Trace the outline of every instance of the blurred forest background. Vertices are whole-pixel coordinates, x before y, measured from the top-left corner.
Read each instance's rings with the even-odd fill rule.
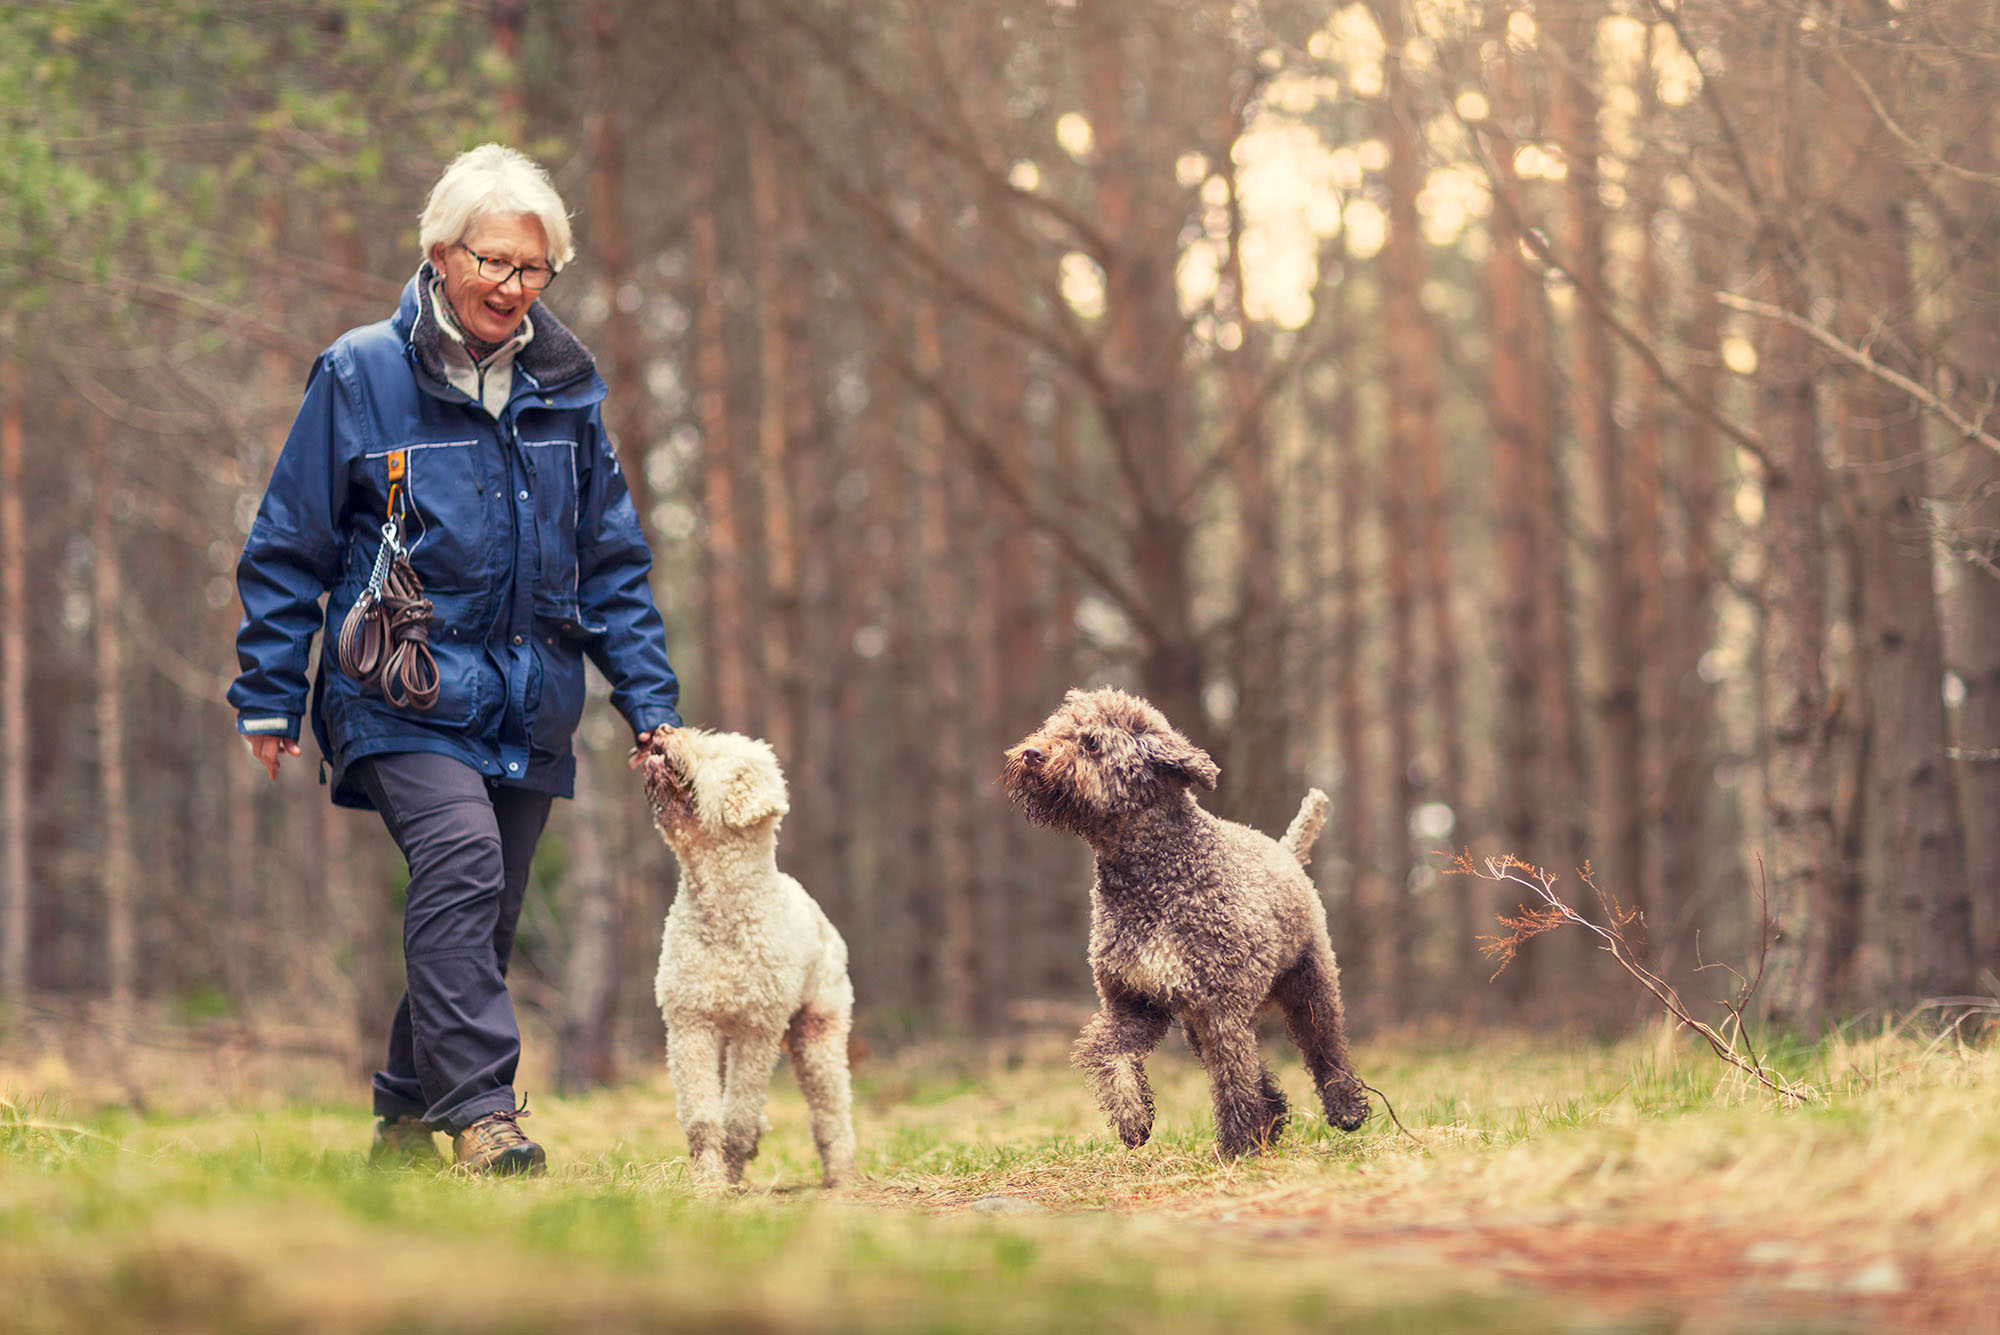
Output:
[[[1629,1023],[1633,989],[1563,933],[1535,941],[1496,983],[1476,947],[1514,900],[1448,869],[1450,852],[1511,853],[1638,906],[1656,967],[1713,994],[1756,966],[1765,916],[1779,924],[1758,1001],[1801,1030],[2000,986],[2000,13],[1986,0],[953,0],[542,0],[7,3],[0,33],[0,1017],[250,1026],[372,1064],[399,985],[398,860],[374,816],[332,810],[307,755],[271,785],[233,732],[234,560],[315,354],[346,328],[387,316],[412,270],[423,194],[456,150],[497,137],[543,160],[576,216],[581,254],[545,298],[599,356],[614,430],[647,525],[688,721],[768,736],[794,787],[780,854],[845,931],[872,1041],[1066,1020],[1089,1003],[1085,850],[1018,817],[996,783],[1001,754],[1077,683],[1144,692],[1221,764],[1213,808],[1276,832],[1311,782],[1335,799],[1315,860],[1356,1023]],[[558,1042],[565,1084],[599,1082],[660,1048],[651,969],[674,872],[624,761],[630,738],[597,686],[577,796],[551,822],[515,960],[516,999]]]

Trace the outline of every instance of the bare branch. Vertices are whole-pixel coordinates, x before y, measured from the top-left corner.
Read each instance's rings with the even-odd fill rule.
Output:
[[[1636,910],[1626,908],[1594,882],[1588,863],[1578,871],[1579,878],[1593,892],[1603,912],[1601,922],[1577,911],[1555,891],[1556,876],[1508,854],[1475,863],[1469,850],[1457,854],[1446,874],[1470,875],[1489,882],[1514,884],[1530,891],[1538,906],[1519,908],[1515,917],[1499,916],[1499,922],[1511,929],[1507,936],[1483,938],[1482,953],[1499,961],[1503,970],[1527,939],[1571,924],[1582,928],[1654,997],[1673,1019],[1697,1033],[1721,1059],[1755,1079],[1788,1106],[1801,1102],[1816,1102],[1822,1096],[1810,1085],[1788,1079],[1766,1068],[1747,1042],[1741,1051],[1737,1040],[1745,1036],[1744,1014],[1764,969],[1761,951],[1756,980],[1744,981],[1736,996],[1724,1002],[1732,1018],[1723,1025],[1734,1032],[1730,1037],[1696,1017],[1675,988],[1642,962],[1629,936],[1630,927],[1641,921]],[[1765,912],[1761,913],[1767,949],[1777,927]],[[1766,905],[1760,890],[1760,911]]]
[[[1958,412],[1938,396],[1911,378],[1877,361],[1863,350],[1855,348],[1830,332],[1797,315],[1778,307],[1719,290],[1715,299],[1728,308],[1776,321],[1803,333],[1847,363],[1902,391],[1927,411],[1942,419],[1960,433],[1963,440],[1977,443],[2000,454],[2000,440]]]
[[[2000,185],[2000,174],[1972,170],[1951,163],[1924,146],[1897,121],[1869,83],[1844,55],[1838,41],[1826,44],[1834,60],[1853,83],[1876,116],[1878,121],[1894,138],[1922,160],[1922,165],[1940,170],[1958,179],[1982,185]]]

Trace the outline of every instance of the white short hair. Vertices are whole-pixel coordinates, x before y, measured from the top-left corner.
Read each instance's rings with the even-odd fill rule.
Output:
[[[545,232],[550,265],[558,271],[575,256],[572,233],[565,207],[544,169],[523,154],[497,143],[486,143],[462,153],[449,165],[432,188],[420,218],[419,247],[427,260],[434,246],[459,243],[479,219],[496,214],[521,214],[536,217]]]

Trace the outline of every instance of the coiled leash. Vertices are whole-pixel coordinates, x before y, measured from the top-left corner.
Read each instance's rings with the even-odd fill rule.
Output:
[[[430,709],[439,697],[440,675],[428,644],[434,609],[412,567],[400,538],[402,514],[400,483],[391,481],[389,515],[381,529],[382,538],[368,584],[343,622],[338,641],[338,662],[344,673],[377,690],[392,707],[420,710]],[[392,457],[392,473],[400,462],[400,457]]]

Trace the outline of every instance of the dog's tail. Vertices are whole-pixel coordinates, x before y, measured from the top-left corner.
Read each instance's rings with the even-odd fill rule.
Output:
[[[1323,829],[1330,803],[1326,794],[1318,788],[1311,788],[1303,800],[1300,808],[1279,842],[1304,867],[1309,861],[1311,847]]]

